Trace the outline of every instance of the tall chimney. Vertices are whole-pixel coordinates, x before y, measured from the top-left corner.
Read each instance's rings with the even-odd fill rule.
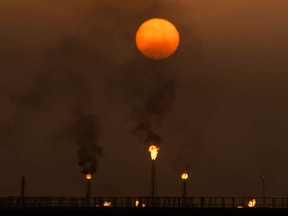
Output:
[[[91,185],[92,175],[89,173],[85,175],[86,179],[86,198],[87,206],[91,207],[90,206],[91,192]]]
[[[23,176],[21,180],[20,187],[20,197],[23,198],[26,196],[26,180],[24,176]]]

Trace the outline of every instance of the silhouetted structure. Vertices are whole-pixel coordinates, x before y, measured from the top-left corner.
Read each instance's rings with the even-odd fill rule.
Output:
[[[90,206],[91,194],[91,178],[86,178],[86,198],[87,206]]]
[[[263,174],[262,179],[262,192],[263,194],[262,193],[263,199],[263,207],[265,207],[265,177]]]
[[[251,209],[264,208],[262,197],[186,197],[186,206],[182,206],[182,197],[152,197],[91,197],[90,208],[137,208],[136,202],[141,200],[141,204],[144,204],[142,208],[176,208],[178,209],[187,208],[191,209],[196,208],[211,208],[213,209],[218,208],[222,209],[226,208],[243,209]],[[7,208],[65,208],[87,208],[87,201],[86,197],[24,197],[25,205],[22,206],[22,198],[18,196],[14,197],[0,197],[0,209]],[[277,198],[265,197],[266,202],[265,207],[268,209],[288,208],[288,197]],[[256,199],[256,203],[253,208],[249,208],[248,204],[251,199]],[[155,203],[151,202],[155,199]],[[111,203],[108,206],[107,203]]]
[[[151,176],[151,183],[150,196],[153,197],[157,196],[157,188],[156,173],[155,160],[152,160]]]
[[[26,194],[26,180],[24,176],[23,176],[20,183],[20,196],[23,200],[25,198]]]

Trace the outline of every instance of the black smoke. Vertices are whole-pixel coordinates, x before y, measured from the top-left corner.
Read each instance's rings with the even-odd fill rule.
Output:
[[[75,134],[76,142],[79,146],[78,155],[78,163],[82,168],[82,173],[86,174],[89,173],[91,174],[96,172],[97,171],[98,163],[98,157],[102,155],[102,149],[99,145],[99,136],[101,128],[100,123],[97,117],[93,115],[87,115],[83,116],[80,116],[77,121],[75,125]]]
[[[132,124],[131,131],[131,135],[139,139],[140,142],[146,145],[155,144],[160,144],[162,141],[161,137],[156,130],[158,126],[160,126],[163,120],[170,108],[174,100],[177,84],[175,76],[175,69],[168,64],[166,60],[158,61],[149,60],[144,57],[139,60],[134,60],[128,63],[124,67],[120,69],[120,92],[125,103],[128,104],[129,110],[129,116]]]

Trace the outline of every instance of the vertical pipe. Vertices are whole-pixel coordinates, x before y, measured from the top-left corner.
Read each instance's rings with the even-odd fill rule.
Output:
[[[151,177],[150,194],[151,200],[151,204],[154,208],[155,204],[155,196],[157,196],[157,186],[156,175],[156,171],[155,160],[152,160],[152,164]]]
[[[187,182],[184,178],[184,180],[182,180],[182,193],[183,207],[186,207],[186,203],[187,189]]]
[[[90,206],[91,190],[91,179],[87,179],[86,186],[86,194],[87,206]]]
[[[24,176],[23,176],[20,183],[20,205],[23,205],[24,207],[25,203],[26,187],[26,181]]]
[[[24,175],[21,180],[20,192],[20,196],[23,200],[26,194],[26,181]]]
[[[185,179],[182,184],[183,184],[183,190],[182,195],[184,199],[186,196],[186,190],[187,184]]]
[[[263,174],[262,179],[262,189],[263,203],[263,204],[264,209],[266,205],[265,194],[265,177]]]
[[[150,195],[153,199],[156,196],[157,190],[156,176],[155,161],[156,160],[152,160],[152,164],[151,177],[151,186],[150,191]]]

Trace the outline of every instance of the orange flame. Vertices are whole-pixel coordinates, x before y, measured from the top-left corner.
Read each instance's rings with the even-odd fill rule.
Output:
[[[135,206],[138,207],[140,203],[139,200],[136,200],[135,202]],[[142,203],[142,207],[145,207],[146,206],[145,203]]]
[[[87,180],[88,180],[92,179],[92,175],[89,173],[90,174],[86,174],[85,176]]]
[[[111,204],[111,202],[105,201],[103,205],[105,207],[111,207],[112,202]]]
[[[135,202],[135,206],[138,207],[139,205],[139,200],[136,200]]]
[[[243,205],[237,205],[237,208],[243,208]]]
[[[188,178],[188,173],[185,171],[186,172],[182,173],[181,178],[183,180],[187,180]]]
[[[256,203],[256,199],[251,199],[253,200],[249,200],[248,205],[248,207],[255,207]]]
[[[152,160],[156,160],[158,153],[158,152],[160,149],[160,148],[154,145],[151,145],[148,150],[151,154],[151,158]]]

